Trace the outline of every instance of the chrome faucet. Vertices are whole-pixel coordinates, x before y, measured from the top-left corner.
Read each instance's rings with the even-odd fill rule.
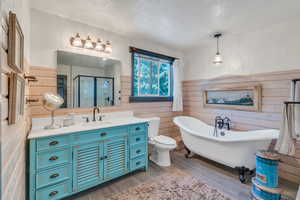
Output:
[[[218,137],[219,136],[218,131],[219,130],[221,130],[221,135],[223,136],[225,135],[225,131],[224,133],[223,128],[227,127],[227,130],[230,130],[231,124],[232,126],[231,120],[227,117],[216,116],[215,121],[215,126],[213,135],[214,137]]]
[[[93,110],[93,117],[92,121],[94,121],[95,123],[96,119],[96,110],[98,114],[99,112],[100,114],[100,108],[98,107],[94,107]]]

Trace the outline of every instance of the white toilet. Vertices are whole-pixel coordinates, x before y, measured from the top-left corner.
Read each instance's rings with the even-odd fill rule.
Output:
[[[162,135],[158,135],[160,122],[160,118],[156,117],[152,117],[154,118],[150,118],[148,131],[149,143],[152,147],[152,151],[150,156],[150,160],[160,166],[169,166],[171,165],[170,156],[170,150],[174,149],[177,145],[175,140],[167,136]]]

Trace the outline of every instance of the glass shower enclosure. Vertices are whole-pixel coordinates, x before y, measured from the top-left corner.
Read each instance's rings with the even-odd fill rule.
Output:
[[[114,78],[110,77],[101,77],[93,76],[77,75],[73,80],[73,86],[74,90],[73,93],[73,107],[85,107],[106,106],[110,106],[114,105]]]

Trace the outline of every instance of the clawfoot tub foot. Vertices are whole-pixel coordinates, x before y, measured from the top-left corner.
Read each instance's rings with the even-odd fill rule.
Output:
[[[239,175],[239,179],[241,182],[242,183],[246,183],[247,179],[248,176],[252,176],[254,173],[254,171],[249,169],[250,168],[242,167],[236,167],[236,168],[238,171]]]
[[[192,154],[192,153],[185,145],[184,147],[187,152],[185,155],[185,158],[191,158]]]

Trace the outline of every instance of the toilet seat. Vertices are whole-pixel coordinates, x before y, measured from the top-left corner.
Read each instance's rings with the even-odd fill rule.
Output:
[[[153,139],[154,141],[160,144],[167,145],[176,145],[176,141],[173,139],[167,136],[161,135],[157,136],[156,135]]]

